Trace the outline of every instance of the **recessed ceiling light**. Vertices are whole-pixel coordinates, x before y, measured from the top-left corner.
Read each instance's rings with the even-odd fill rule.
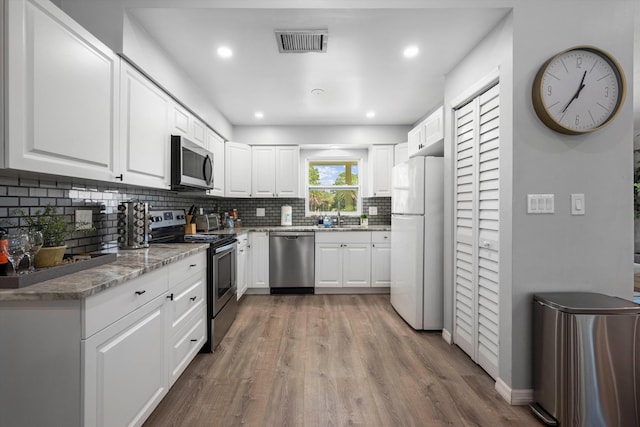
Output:
[[[372,118],[376,115],[374,111],[370,111],[366,113],[366,117],[368,118]]]
[[[233,55],[233,51],[228,47],[224,46],[222,46],[218,48],[217,53],[221,58],[229,58]]]
[[[414,46],[409,46],[404,49],[403,54],[406,58],[413,58],[417,56],[419,52],[419,48],[417,46],[413,45]]]
[[[265,116],[264,115],[262,112],[255,112],[254,115],[255,118],[257,119],[261,119]]]
[[[340,149],[340,146],[338,145],[332,145],[331,144],[330,149]]]
[[[324,90],[320,88],[315,88],[311,90],[311,94],[314,95],[318,95],[316,96],[322,95],[324,94]]]

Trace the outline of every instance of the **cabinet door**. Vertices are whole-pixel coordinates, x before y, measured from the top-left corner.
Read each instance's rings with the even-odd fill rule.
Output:
[[[248,287],[248,280],[249,274],[247,274],[249,270],[248,255],[249,251],[248,244],[239,245],[236,250],[236,275],[237,295],[237,299],[240,299],[245,292]]]
[[[370,287],[371,271],[371,243],[348,243],[343,245],[343,287]]]
[[[5,137],[4,166],[8,168],[107,181],[113,181],[116,177],[118,140],[119,59],[112,51],[49,1],[39,0],[2,2],[6,9],[5,71],[6,105],[4,110],[6,118]]]
[[[167,346],[166,341],[165,296],[160,296],[151,302],[102,330],[83,342],[85,358],[84,384],[85,398],[84,425],[107,426],[141,425],[167,392],[168,384]]]
[[[276,196],[276,147],[268,146],[251,146],[252,182],[252,197],[259,197],[268,198]]]
[[[419,154],[418,153],[424,146],[423,139],[424,137],[423,126],[422,122],[408,133],[408,156],[412,157]]]
[[[172,103],[171,122],[171,134],[183,136],[189,139],[192,139],[191,133],[192,129],[192,115],[183,107],[179,104],[175,102]]]
[[[208,150],[213,153],[213,188],[206,194],[213,196],[224,196],[224,191],[225,187],[224,183],[225,177],[225,147],[223,139],[210,129],[207,129],[207,142]]]
[[[129,65],[123,62],[121,72],[121,124],[120,133],[121,149],[120,168],[123,175],[123,181],[132,184],[161,188],[169,188],[170,182],[169,158],[170,152],[169,117],[171,102],[169,97],[153,83]]]
[[[391,183],[391,179],[393,164],[394,147],[390,145],[371,146],[369,159],[370,163],[370,169],[371,183],[370,194],[375,197],[390,197],[392,192]]]
[[[342,265],[343,261],[341,244],[337,243],[320,243],[315,245],[315,287],[342,287]]]
[[[191,136],[191,140],[197,144],[201,145],[202,147],[206,147],[207,141],[207,129],[204,123],[198,119],[192,116],[191,126],[191,130],[190,134]]]
[[[439,142],[443,140],[444,136],[443,118],[443,108],[442,106],[435,111],[426,119],[424,129],[425,135],[424,139],[425,147],[430,147]]]
[[[276,187],[275,192],[277,197],[298,197],[299,179],[299,164],[300,158],[298,146],[280,146],[276,148],[276,162],[275,166],[276,178]]]
[[[250,248],[250,262],[252,267],[251,276],[249,287],[256,288],[269,288],[269,236],[268,232],[251,232],[249,236]]]
[[[408,142],[397,144],[394,147],[394,165],[398,165],[399,164],[407,161],[409,157],[408,152]]]
[[[390,287],[390,281],[391,247],[390,243],[372,243],[371,262],[371,287]]]
[[[227,141],[225,144],[225,197],[251,197],[251,166],[251,148],[249,145]]]

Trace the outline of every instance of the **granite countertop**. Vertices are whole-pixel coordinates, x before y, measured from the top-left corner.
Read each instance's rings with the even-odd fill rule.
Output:
[[[367,226],[353,225],[349,225],[338,227],[327,227],[314,225],[306,226],[268,226],[242,227],[231,229],[227,229],[214,231],[210,231],[209,234],[230,235],[228,234],[235,235],[250,232],[265,232],[288,231],[296,232],[297,231],[333,232],[358,231],[391,231],[391,224],[387,225],[371,225]]]
[[[21,288],[15,289],[0,289],[0,301],[32,301],[55,300],[76,300],[86,298],[107,289],[124,283],[141,275],[207,249],[209,245],[197,243],[181,244],[153,244],[149,248],[133,250],[120,250],[116,249],[105,252],[117,252],[117,257],[116,261]]]

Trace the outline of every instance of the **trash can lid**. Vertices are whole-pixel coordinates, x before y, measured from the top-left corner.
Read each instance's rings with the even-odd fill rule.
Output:
[[[597,293],[581,292],[553,292],[551,293],[540,293],[534,295],[534,301],[558,310],[563,312],[579,314],[640,314],[640,305],[630,301],[620,298]]]

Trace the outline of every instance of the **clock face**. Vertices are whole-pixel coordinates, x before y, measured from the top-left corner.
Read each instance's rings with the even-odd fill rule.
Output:
[[[588,47],[580,47],[565,51],[555,56],[544,66],[540,69],[535,81],[533,90],[534,106],[538,115],[546,125],[557,131],[569,134],[580,134],[595,130],[605,125],[615,116],[623,102],[625,93],[624,77],[618,64],[605,53],[597,49]]]

